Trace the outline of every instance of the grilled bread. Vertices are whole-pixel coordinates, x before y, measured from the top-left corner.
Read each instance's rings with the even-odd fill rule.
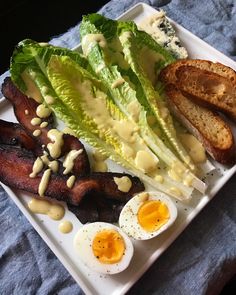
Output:
[[[207,109],[196,104],[184,96],[181,91],[172,84],[167,84],[166,91],[168,104],[171,110],[175,115],[186,127],[203,145],[208,153],[217,161],[223,164],[232,164],[235,160],[235,149],[233,136],[231,130],[224,120],[213,112]]]
[[[216,74],[218,79],[225,82],[225,86],[228,83],[236,84],[236,75],[233,70],[219,63],[213,63],[209,61],[201,60],[180,60],[163,69],[160,74],[159,78],[165,85],[165,90],[169,107],[178,119],[179,118],[189,131],[194,134],[203,145],[208,153],[217,161],[223,164],[230,164],[236,161],[234,139],[230,128],[226,122],[217,114],[211,110],[195,103],[197,99],[193,99],[193,95],[187,94],[192,91],[190,85],[205,84],[209,83],[208,76],[205,76],[205,72],[211,76],[211,80]],[[186,72],[190,70],[189,68],[194,71],[195,79],[198,83],[192,82],[191,79],[191,75],[187,76]],[[204,72],[204,77],[203,81],[198,82],[196,72]],[[219,84],[216,86],[212,81],[212,86],[209,86],[211,91],[215,87],[214,92],[221,91]],[[202,90],[203,95],[207,95],[209,94]],[[183,75],[181,82],[179,77]],[[196,92],[201,90],[195,88]],[[211,106],[214,110],[216,107]],[[208,90],[206,86],[204,90]]]
[[[230,68],[219,63],[214,63],[210,61],[200,60],[181,60],[169,66],[161,73],[160,78],[162,81],[170,83],[178,84],[178,87],[186,97],[201,105],[221,112],[227,115],[236,122],[236,73]]]

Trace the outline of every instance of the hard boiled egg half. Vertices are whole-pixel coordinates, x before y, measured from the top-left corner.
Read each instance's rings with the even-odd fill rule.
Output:
[[[95,222],[93,223],[87,224],[80,228],[75,236],[74,241],[74,248],[81,260],[91,269],[100,273],[109,274],[113,274],[118,273],[126,269],[130,262],[134,252],[133,245],[130,239],[121,229],[114,225],[108,223],[100,222]]]
[[[146,240],[155,237],[164,231],[172,225],[176,219],[177,215],[177,209],[174,203],[168,196],[163,193],[159,192],[143,192],[138,194],[128,201],[122,210],[120,214],[119,221],[119,225],[122,230],[127,233],[128,236],[132,237],[137,240]]]

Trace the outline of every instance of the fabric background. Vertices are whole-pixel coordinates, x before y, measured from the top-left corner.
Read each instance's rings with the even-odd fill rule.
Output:
[[[127,294],[179,294],[183,295],[218,294],[224,285],[236,272],[236,174],[231,179],[217,195],[203,210],[188,227],[136,284]],[[0,186],[0,226],[1,230],[0,241],[0,294],[61,294],[83,294],[80,288],[11,200]],[[210,0],[206,1],[182,0],[157,0],[142,1],[157,8],[161,7],[167,12],[168,16],[233,59],[236,60],[236,1],[230,0]],[[133,5],[139,2],[134,0],[112,0],[99,11],[108,17],[115,18]],[[53,38],[51,43],[65,47],[72,48],[79,43],[78,30],[78,25],[59,37]],[[1,83],[5,75],[1,75],[0,81]]]

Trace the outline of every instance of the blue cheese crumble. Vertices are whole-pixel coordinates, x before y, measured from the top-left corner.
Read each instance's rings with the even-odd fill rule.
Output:
[[[189,57],[188,56],[187,50],[182,46],[179,39],[176,35],[174,28],[166,17],[166,15],[165,11],[162,10],[158,11],[149,17],[144,19],[140,24],[138,24],[139,29],[144,31],[151,35],[156,41],[159,44],[165,48],[178,59],[181,59]]]

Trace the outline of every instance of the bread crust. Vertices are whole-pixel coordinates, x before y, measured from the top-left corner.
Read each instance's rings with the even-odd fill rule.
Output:
[[[191,96],[184,86],[187,79],[180,80],[181,72],[187,68],[185,67],[193,67],[195,72],[204,72],[203,76],[207,74],[214,78],[218,78],[225,83],[229,83],[231,87],[236,84],[236,73],[231,69],[219,63],[214,63],[204,60],[180,60],[169,65],[161,71],[159,78],[165,85],[165,90],[169,107],[172,112],[192,134],[193,133],[203,145],[208,153],[217,161],[223,164],[233,164],[236,160],[236,153],[233,135],[230,127],[215,111],[218,107],[211,104],[206,103],[191,93]],[[219,136],[214,136],[214,132],[219,132]],[[212,126],[212,128],[204,128],[205,125],[207,127]],[[182,71],[179,70],[182,66]]]
[[[188,98],[193,100],[196,103],[209,108],[215,110],[219,111],[227,115],[236,122],[236,83],[234,83],[229,79],[216,73],[205,70],[200,69],[192,66],[181,66],[176,69],[175,74],[176,78],[178,82],[178,87]]]
[[[232,164],[235,160],[235,148],[233,136],[231,131],[228,125],[218,115],[211,111],[207,109],[200,106],[196,105],[190,100],[185,97],[176,86],[172,84],[168,84],[166,88],[167,102],[172,112],[197,139],[202,143],[206,150],[211,156],[215,160],[223,164]],[[208,128],[206,128],[206,124],[211,124],[214,128],[216,133],[219,130],[223,131],[224,135],[223,134],[219,141],[214,141],[213,136],[208,132]],[[206,121],[199,121],[198,118],[199,114],[201,114],[202,119]]]

